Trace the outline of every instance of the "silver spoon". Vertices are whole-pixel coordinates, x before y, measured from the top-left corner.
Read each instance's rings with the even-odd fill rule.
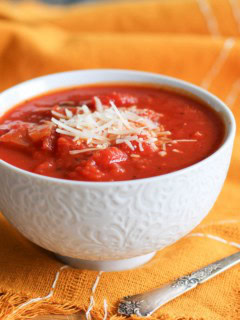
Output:
[[[161,287],[145,293],[125,297],[120,301],[118,309],[118,313],[122,315],[129,316],[133,314],[143,317],[150,316],[158,309],[163,305],[188,291],[196,287],[197,285],[205,282],[228,269],[240,263],[240,251],[223,259],[219,260],[192,273],[188,275],[179,278],[173,282],[165,285]]]

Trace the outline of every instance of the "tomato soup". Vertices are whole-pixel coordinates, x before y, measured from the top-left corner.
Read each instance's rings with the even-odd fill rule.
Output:
[[[224,125],[219,115],[202,102],[189,96],[166,89],[157,87],[130,85],[105,84],[97,86],[79,87],[48,93],[24,102],[8,111],[0,120],[0,159],[25,170],[42,175],[57,178],[82,181],[117,181],[138,179],[156,176],[172,172],[187,167],[204,159],[217,150],[223,141],[224,133]]]

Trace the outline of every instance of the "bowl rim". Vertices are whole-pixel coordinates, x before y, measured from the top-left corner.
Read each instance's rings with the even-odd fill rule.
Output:
[[[22,86],[30,85],[36,81],[48,79],[51,79],[51,77],[69,75],[83,73],[92,73],[96,72],[111,73],[129,73],[141,76],[144,75],[160,80],[172,82],[168,87],[174,87],[174,83],[181,85],[181,89],[187,93],[188,92],[193,96],[197,96],[191,92],[196,91],[204,95],[204,101],[206,97],[216,102],[217,103],[230,121],[227,127],[228,132],[222,145],[213,153],[204,159],[185,168],[161,175],[139,179],[118,181],[99,181],[101,182],[93,181],[79,181],[50,177],[34,173],[17,167],[1,159],[0,160],[0,164],[4,167],[24,176],[28,176],[34,179],[59,184],[63,184],[77,186],[98,187],[130,185],[135,184],[142,184],[177,176],[183,174],[188,171],[199,169],[210,160],[214,160],[220,152],[224,152],[227,147],[234,139],[236,128],[236,123],[232,112],[223,101],[213,94],[198,86],[187,81],[166,75],[156,73],[137,70],[123,69],[84,69],[53,73],[38,77],[22,82],[7,89],[0,93],[0,98],[4,95],[9,93],[13,90],[20,88]],[[49,90],[49,92],[56,90],[67,89],[75,86],[66,86],[57,88],[53,90]],[[122,83],[116,79],[115,83]],[[38,95],[35,95],[30,98],[36,97]],[[137,84],[141,84],[140,82],[136,82]],[[114,81],[110,82],[114,84]],[[123,82],[127,84],[127,81]],[[96,82],[97,84],[102,82]],[[211,108],[210,103],[209,106]]]

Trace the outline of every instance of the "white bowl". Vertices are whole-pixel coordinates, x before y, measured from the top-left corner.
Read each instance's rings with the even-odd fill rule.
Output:
[[[64,261],[72,266],[106,271],[133,268],[149,260],[155,252],[173,243],[188,233],[201,222],[215,203],[224,182],[228,169],[231,156],[235,132],[235,122],[231,112],[222,101],[208,92],[196,86],[180,80],[156,74],[123,70],[88,70],[68,72],[50,75],[34,79],[18,85],[7,90],[0,95],[0,116],[15,105],[34,96],[59,88],[105,82],[109,83],[114,82],[147,83],[174,88],[190,93],[204,101],[215,110],[220,113],[226,127],[226,132],[224,142],[218,150],[206,159],[182,170],[160,176],[138,180],[118,182],[80,182],[51,178],[31,173],[20,169],[0,160],[0,208],[8,220],[27,238],[40,246],[57,254]]]

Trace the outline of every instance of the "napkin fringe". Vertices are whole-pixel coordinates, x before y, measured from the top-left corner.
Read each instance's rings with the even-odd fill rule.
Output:
[[[70,315],[81,311],[85,313],[87,310],[82,310],[74,305],[66,304],[61,305],[51,301],[41,301],[19,308],[30,300],[28,297],[24,296],[11,292],[7,292],[3,293],[0,293],[0,320],[28,320],[37,316],[46,315]],[[123,320],[127,318],[116,314],[116,308],[112,307],[109,311],[107,319],[110,320]],[[92,318],[96,320],[103,320],[103,312],[94,310],[92,313]],[[148,320],[170,320],[169,316],[165,314],[157,317],[152,316],[148,317]],[[205,320],[202,318],[189,318],[181,317],[174,320]],[[128,319],[137,320],[140,318],[137,316],[132,316]]]
[[[19,308],[20,306],[29,301],[29,298],[25,296],[21,296],[18,294],[10,292],[0,294],[0,320],[23,320],[32,318],[38,316],[42,315],[53,314],[58,315],[56,314],[67,315],[71,314],[81,311],[75,306],[67,304],[63,304],[63,305],[55,303],[51,301],[40,301],[26,306],[22,308]]]

